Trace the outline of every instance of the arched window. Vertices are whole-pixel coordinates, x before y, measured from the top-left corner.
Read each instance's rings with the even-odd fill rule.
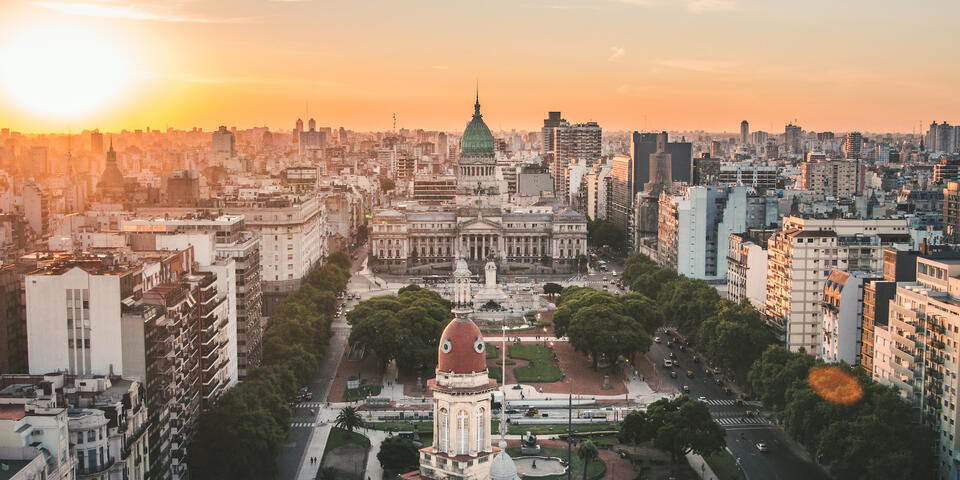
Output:
[[[468,413],[464,410],[459,410],[457,418],[457,455],[464,455],[468,454]]]
[[[449,424],[448,413],[446,409],[440,409],[439,428],[439,440],[440,450],[446,453],[449,449]]]
[[[479,452],[484,450],[485,445],[484,441],[485,431],[485,410],[482,408],[480,408],[477,413],[477,446],[476,450]]]

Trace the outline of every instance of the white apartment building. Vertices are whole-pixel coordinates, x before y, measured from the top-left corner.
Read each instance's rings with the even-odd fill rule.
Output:
[[[960,350],[957,346],[960,337],[960,259],[941,260],[919,257],[917,261],[917,282],[898,282],[895,299],[890,302],[888,334],[889,338],[889,362],[881,362],[884,348],[875,347],[874,372],[882,376],[885,370],[890,377],[881,381],[898,389],[902,397],[917,409],[919,420],[933,428],[938,438],[937,450],[940,478],[956,478],[960,473],[960,419],[957,408],[960,401],[958,397],[960,365]]]
[[[34,458],[39,457],[45,461],[45,472],[39,479],[56,480],[75,480],[75,459],[72,455],[69,442],[67,409],[43,404],[25,404],[19,399],[0,399],[0,458],[12,456],[28,459],[32,464]]]
[[[759,311],[763,312],[766,299],[767,279],[767,251],[761,246],[745,240],[741,234],[731,233],[728,240],[727,268],[727,298],[738,303],[746,298]]]
[[[729,235],[733,233],[742,233],[751,228],[765,227],[778,221],[778,208],[776,198],[757,195],[751,187],[696,186],[687,188],[682,195],[661,194],[659,203],[658,236],[659,240],[657,260],[661,266],[674,269],[680,274],[704,280],[721,280],[725,278],[728,270],[727,259]]]
[[[258,231],[260,238],[260,254],[261,288],[263,296],[263,314],[268,317],[279,304],[282,297],[298,288],[310,271],[327,256],[326,246],[328,233],[321,199],[313,195],[300,197],[280,197],[267,200],[229,204],[223,210],[230,214],[243,215],[247,230]]]
[[[865,273],[861,272],[848,273],[840,270],[833,270],[824,285],[822,305],[822,320],[820,346],[817,355],[827,362],[845,362],[851,365],[859,364],[861,344],[863,313],[863,290]]]

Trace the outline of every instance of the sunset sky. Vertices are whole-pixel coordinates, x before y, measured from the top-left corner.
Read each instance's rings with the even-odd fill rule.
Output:
[[[307,108],[319,125],[361,130],[388,129],[395,111],[399,127],[461,130],[469,119],[477,80],[486,119],[491,128],[539,129],[548,110],[560,110],[569,121],[598,121],[606,130],[649,129],[735,131],[746,118],[753,128],[782,133],[784,124],[795,119],[807,130],[913,131],[934,121],[960,122],[960,64],[957,60],[959,2],[952,0],[518,0],[434,1],[206,0],[132,1],[118,0],[1,0],[0,5],[0,126],[27,132],[135,128],[261,126],[289,130]]]

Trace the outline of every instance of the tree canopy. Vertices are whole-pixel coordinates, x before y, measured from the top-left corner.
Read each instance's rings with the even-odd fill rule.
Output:
[[[640,443],[652,439],[655,447],[671,454],[671,458],[674,463],[680,462],[686,454],[692,452],[705,456],[720,451],[726,444],[724,430],[714,421],[706,404],[682,395],[672,400],[662,399],[650,405],[646,412],[637,410],[629,414],[623,421],[619,435],[620,441],[626,443]]]
[[[442,331],[452,318],[450,302],[432,291],[412,285],[400,289],[397,296],[378,296],[363,301],[347,314],[347,320],[352,327],[348,341],[351,346],[369,349],[375,352],[382,368],[395,359],[400,371],[409,372],[435,366],[437,358],[436,351]]]
[[[916,415],[895,389],[873,382],[862,369],[855,369],[845,364],[823,364],[804,352],[792,352],[780,346],[772,346],[766,350],[750,371],[750,384],[766,404],[774,407],[782,419],[787,433],[807,448],[820,464],[825,466],[833,477],[843,480],[918,478],[935,478],[937,469],[934,448],[935,434],[928,426],[915,423]],[[862,397],[852,402],[838,403],[815,391],[808,380],[811,369],[830,368],[862,386]]]
[[[563,291],[564,287],[559,284],[555,283],[546,283],[543,287],[543,293],[547,295],[554,296],[558,295]]]
[[[626,244],[626,233],[624,229],[609,221],[605,220],[588,221],[588,244],[598,247],[608,246],[615,251],[624,251]]]
[[[377,454],[377,458],[385,472],[389,475],[403,473],[414,470],[419,466],[419,452],[412,441],[396,436],[386,438],[381,444],[380,450]]]
[[[648,351],[651,343],[649,332],[653,331],[661,325],[662,317],[653,302],[639,294],[633,294],[616,296],[587,287],[567,287],[561,294],[557,303],[558,307],[553,320],[555,336],[568,336],[571,344],[576,350],[591,355],[594,368],[598,366],[601,356],[605,357],[614,364],[621,357],[632,361],[636,354]]]
[[[337,295],[344,290],[349,279],[349,257],[335,253],[329,257],[327,263],[311,272],[303,286],[285,298],[277,313],[271,316],[263,336],[263,358],[261,366],[249,372],[245,381],[225,393],[208,409],[200,415],[196,435],[188,451],[187,464],[194,478],[233,480],[275,478],[277,471],[275,459],[279,453],[289,428],[290,412],[288,401],[295,396],[299,385],[307,384],[317,368],[330,336],[330,324],[336,309]]]

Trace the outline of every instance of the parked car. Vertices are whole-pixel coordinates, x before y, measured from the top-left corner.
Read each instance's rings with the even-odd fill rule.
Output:
[[[658,336],[654,338],[654,342],[660,344],[662,340],[661,337]]]
[[[669,368],[673,366],[673,362],[671,359],[665,358],[663,361],[663,366]]]
[[[757,450],[760,452],[764,453],[768,451],[768,449],[767,445],[763,442],[758,442],[756,445]]]
[[[678,374],[675,370],[670,372],[670,377],[673,378],[678,378]]]
[[[693,378],[694,376],[694,372],[692,370],[688,370],[686,374],[688,378]]]

